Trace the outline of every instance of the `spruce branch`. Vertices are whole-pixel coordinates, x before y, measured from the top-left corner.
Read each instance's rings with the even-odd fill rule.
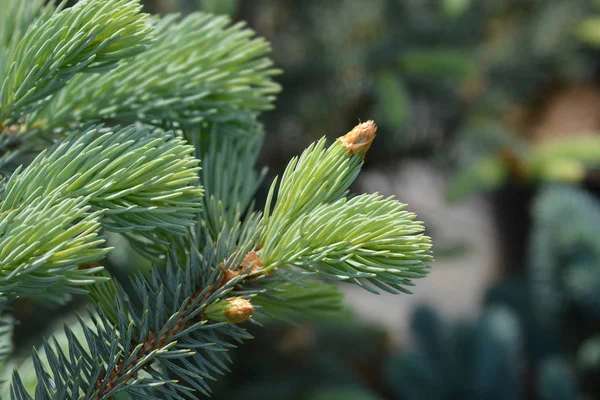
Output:
[[[362,195],[349,199],[345,198],[348,189],[360,170],[364,156],[374,139],[376,127],[372,120],[357,126],[326,149],[324,138],[312,145],[298,158],[290,162],[283,175],[273,213],[269,214],[270,206],[275,190],[275,182],[272,186],[265,210],[265,227],[261,239],[260,258],[266,272],[285,272],[298,273],[297,268],[333,279],[352,282],[372,292],[378,292],[368,284],[392,293],[409,292],[406,287],[412,285],[412,279],[424,277],[428,272],[428,263],[432,260],[430,238],[422,234],[424,230],[422,223],[414,221],[415,215],[404,210],[405,205],[390,198],[385,199],[378,195]]]
[[[176,245],[164,266],[155,268],[150,278],[139,275],[133,279],[133,302],[114,281],[101,282],[93,287],[91,294],[97,306],[93,328],[82,322],[86,343],[81,343],[69,333],[69,355],[63,357],[59,347],[45,346],[50,373],[36,354],[32,357],[37,367],[38,383],[35,400],[64,399],[107,400],[125,391],[134,399],[195,399],[210,392],[208,381],[227,370],[227,350],[249,336],[237,323],[246,321],[256,307],[281,319],[330,315],[340,307],[340,293],[330,285],[306,279],[294,279],[291,267],[303,269],[337,279],[351,280],[370,290],[365,281],[390,292],[406,291],[411,279],[423,276],[427,271],[426,263],[431,259],[429,239],[421,234],[423,227],[399,202],[376,195],[363,195],[348,199],[344,197],[353,175],[360,165],[374,129],[359,129],[362,133],[346,142],[339,140],[326,150],[323,144],[311,146],[292,166],[303,174],[288,173],[283,182],[291,176],[293,182],[283,186],[288,192],[280,190],[278,199],[290,207],[267,218],[252,213],[229,228],[225,222],[214,239],[205,224],[199,224],[188,238],[188,250],[180,253]],[[322,162],[344,175],[342,179],[321,170],[327,178],[317,184],[306,177]],[[31,399],[17,373],[13,378],[12,389],[14,399]],[[308,181],[307,191],[313,191],[322,202],[314,204],[294,187]],[[276,223],[279,214],[288,220],[284,230],[267,231],[268,223]],[[286,193],[292,193],[302,200],[299,205],[285,200]],[[314,151],[320,156],[307,162]]]
[[[110,230],[120,232],[133,230],[144,231],[161,230],[171,234],[183,235],[193,223],[193,219],[199,210],[202,191],[197,185],[198,161],[191,154],[194,148],[172,133],[153,132],[148,129],[131,126],[107,131],[99,127],[90,128],[82,133],[75,132],[49,150],[42,152],[24,171],[18,170],[9,178],[3,200],[0,206],[2,212],[26,203],[31,199],[57,192],[64,198],[87,197],[93,210],[103,211],[103,226]]]
[[[232,280],[223,279],[224,271],[239,266],[255,241],[260,221],[251,217],[246,223],[223,233],[214,244],[208,244],[201,255],[195,250],[182,265],[177,255],[170,257],[168,265],[154,270],[151,277],[138,276],[133,279],[134,295],[137,301],[130,301],[113,280],[95,286],[105,288],[95,291],[104,295],[94,297],[98,302],[97,312],[93,316],[93,327],[81,321],[85,339],[84,344],[67,328],[69,350],[65,354],[57,343],[44,345],[48,369],[36,353],[33,357],[39,382],[35,392],[35,400],[64,399],[107,400],[125,391],[133,398],[197,399],[199,394],[209,394],[208,379],[227,370],[228,357],[226,351],[239,342],[250,337],[241,327],[233,323],[213,322],[207,318],[209,306],[242,302],[244,307],[235,309],[227,308],[225,316],[235,323],[248,318],[251,307],[247,300],[260,290],[239,289],[238,285],[249,276],[247,271],[242,271]],[[12,399],[31,399],[17,372],[12,381]],[[110,317],[103,311],[112,307],[115,311]]]
[[[139,13],[141,6],[137,0],[110,0],[104,1],[84,0],[69,8],[63,9],[64,2],[52,14],[34,21],[19,42],[7,54],[6,68],[0,90],[0,121],[13,120],[40,107],[49,96],[65,86],[68,81],[80,72],[105,71],[115,68],[122,59],[135,55],[141,52],[151,40],[151,26],[147,24],[148,15]]]
[[[269,44],[261,38],[253,38],[255,33],[239,24],[231,25],[227,17],[195,13],[182,19],[172,15],[153,20],[156,38],[147,51],[122,63],[118,68],[102,75],[101,79],[94,75],[78,76],[35,117],[38,125],[50,130],[68,123],[97,119],[114,119],[122,121],[165,121],[177,124],[206,121],[243,120],[263,110],[269,109],[279,88],[270,78],[279,71],[272,68],[272,63],[266,56],[270,49]]]
[[[36,296],[56,302],[69,293],[87,293],[80,287],[103,279],[93,275],[99,268],[79,269],[79,265],[102,259],[110,249],[100,247],[105,241],[98,236],[100,227],[99,212],[90,213],[90,207],[86,198],[80,197],[65,199],[57,193],[46,196],[34,198],[25,205],[14,209],[5,209],[0,212],[0,292],[10,295]]]
[[[297,219],[286,229],[266,238],[260,254],[267,272],[275,268],[299,267],[311,272],[316,272],[330,279],[347,280],[368,289],[367,282],[383,290],[393,293],[405,292],[410,293],[405,287],[412,286],[412,279],[425,277],[428,272],[428,263],[432,258],[430,252],[430,239],[422,234],[424,229],[422,223],[414,221],[416,215],[404,210],[406,205],[390,198],[385,199],[378,195],[359,195],[348,200],[342,199],[332,203],[320,205]]]
[[[85,269],[78,266],[101,260],[109,250],[100,247],[105,240],[98,238],[100,224],[107,229],[120,232],[135,230],[150,238],[184,235],[193,224],[200,207],[202,191],[197,185],[198,161],[191,155],[193,147],[186,145],[182,139],[169,133],[153,132],[131,126],[120,129],[104,130],[99,127],[91,128],[80,134],[76,132],[47,151],[42,152],[27,168],[16,170],[7,182],[0,210],[0,291],[15,295],[33,295],[59,298],[66,293],[86,293],[80,286],[105,279],[94,274],[99,268]]]
[[[412,279],[424,276],[431,258],[429,238],[422,235],[423,227],[403,204],[374,194],[346,198],[376,133],[372,120],[359,125],[326,149],[324,139],[312,145],[286,169],[271,213],[276,187],[273,183],[264,215],[252,212],[252,197],[263,176],[254,169],[263,134],[257,115],[271,106],[279,87],[272,79],[276,72],[267,56],[269,44],[239,23],[232,25],[228,18],[201,14],[148,19],[137,0],[81,0],[71,8],[47,6],[36,0],[30,7],[10,8],[16,29],[9,36],[0,28],[0,82],[0,164],[13,160],[15,140],[41,135],[56,142],[25,167],[18,167],[0,189],[0,292],[10,296],[26,295],[58,302],[70,293],[89,293],[96,307],[87,321],[80,317],[81,340],[70,327],[65,329],[67,350],[55,340],[44,343],[43,357],[35,351],[31,360],[38,384],[30,394],[17,371],[12,378],[11,398],[45,400],[107,400],[126,392],[132,399],[194,399],[210,393],[209,381],[228,370],[228,350],[251,336],[241,327],[259,310],[285,320],[331,316],[341,308],[339,288],[322,282],[295,276],[319,274],[332,279],[350,281],[374,291],[368,284],[395,293],[405,291]],[[98,264],[110,250],[99,235],[101,228],[123,234],[156,264],[151,276],[135,275],[129,295]],[[136,123],[122,128],[85,127],[91,120]],[[206,158],[202,174],[194,154]]]
[[[348,135],[352,136],[356,142],[361,144],[368,143],[365,147],[353,147],[352,143],[339,140],[325,150],[325,137],[309,146],[300,157],[296,157],[291,160],[285,170],[278,190],[276,203],[272,213],[270,213],[271,204],[276,186],[276,179],[272,184],[265,208],[265,216],[266,228],[265,237],[271,237],[277,232],[281,232],[303,214],[321,204],[338,200],[346,195],[350,186],[359,174],[364,156],[375,136],[376,126],[372,120],[356,126]]]

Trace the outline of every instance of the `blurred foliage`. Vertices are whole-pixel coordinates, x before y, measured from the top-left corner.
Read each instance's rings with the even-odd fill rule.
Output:
[[[573,373],[566,362],[559,358],[547,360],[542,366],[538,379],[538,385],[541,389],[540,398],[543,400],[575,400],[579,399],[577,385],[574,378]]]
[[[558,137],[551,140],[527,147],[524,142],[518,148],[500,147],[495,153],[481,157],[468,166],[457,175],[448,192],[448,200],[453,201],[459,201],[468,195],[478,191],[498,188],[505,184],[511,179],[517,180],[523,183],[534,184],[558,182],[575,184],[583,182],[588,175],[600,167],[600,137],[586,134],[573,137]]]
[[[460,152],[462,142],[487,141],[487,129],[479,131],[482,121],[498,127],[507,135],[529,141],[530,127],[510,120],[516,114],[522,114],[542,99],[548,87],[579,85],[593,82],[598,66],[598,40],[600,8],[595,0],[495,0],[483,1],[461,0],[341,0],[323,1],[261,0],[253,2],[198,0],[173,0],[170,8],[163,2],[147,0],[148,6],[165,11],[177,8],[188,11],[199,7],[221,13],[227,13],[247,22],[272,43],[274,62],[286,72],[279,79],[285,89],[278,101],[278,112],[266,116],[268,138],[264,152],[268,164],[276,168],[311,141],[322,136],[338,134],[337,127],[372,118],[376,119],[383,135],[376,145],[372,163],[385,162],[399,155],[428,155],[461,168],[491,153]]]
[[[488,310],[476,323],[463,323],[452,326],[446,325],[432,309],[422,308],[415,311],[412,323],[413,336],[416,343],[416,350],[403,352],[390,361],[387,375],[398,398],[410,400],[441,399],[464,399],[509,400],[518,398],[523,384],[520,358],[520,334],[517,320],[509,311],[499,308]]]
[[[575,308],[583,317],[584,322],[600,321],[600,243],[598,239],[600,231],[600,203],[587,193],[572,188],[550,187],[540,192],[533,206],[533,215],[535,219],[530,247],[530,269],[534,304],[538,316],[554,329],[573,328],[562,324],[569,307]]]
[[[197,0],[205,11],[217,14],[233,15],[237,11],[239,0]]]
[[[532,209],[533,225],[531,229],[526,277],[518,279],[506,279],[487,292],[486,301],[487,306],[502,306],[511,310],[518,319],[523,332],[523,354],[531,374],[535,373],[540,399],[580,399],[582,394],[588,396],[583,398],[597,398],[600,393],[600,340],[598,336],[600,324],[600,241],[600,203],[596,197],[583,189],[559,185],[547,185],[536,194]]]
[[[346,389],[348,388],[340,389],[334,388],[332,389],[325,389],[318,391],[314,394],[309,397],[308,400],[377,400],[378,398],[367,392],[359,389]]]
[[[372,327],[355,323],[339,325],[308,325],[301,327],[289,327],[271,324],[267,326],[268,338],[260,337],[234,352],[236,363],[215,393],[215,398],[225,400],[243,397],[247,399],[334,400],[378,400],[461,399],[510,400],[522,398],[530,390],[538,399],[578,399],[578,389],[573,367],[560,357],[548,357],[541,362],[537,377],[529,378],[523,343],[524,336],[515,313],[505,306],[495,306],[488,309],[477,321],[444,322],[437,313],[428,307],[418,307],[413,314],[411,326],[413,336],[410,348],[398,353],[393,351],[386,335]]]
[[[388,335],[381,329],[367,325],[363,325],[349,319],[345,322],[339,322],[332,324],[307,324],[297,327],[272,323],[266,326],[256,338],[234,352],[231,373],[220,379],[212,397],[222,400],[230,399],[261,400],[322,400],[346,399],[367,400],[380,398],[376,391],[381,389],[383,380],[383,366],[391,347]]]

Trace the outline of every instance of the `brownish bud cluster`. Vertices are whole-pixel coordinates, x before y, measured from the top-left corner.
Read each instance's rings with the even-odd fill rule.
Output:
[[[224,263],[221,264],[221,268],[223,269],[223,275],[220,284],[223,285],[235,278],[241,273],[245,273],[252,274],[258,272],[265,266],[259,255],[254,251],[249,251],[245,256],[240,266],[240,270],[233,270],[224,268]]]
[[[241,298],[233,298],[226,300],[227,304],[223,312],[225,317],[229,323],[241,323],[247,321],[252,315],[254,310],[254,306],[248,300]]]
[[[256,252],[251,251],[246,254],[241,264],[243,270],[245,270],[251,266],[249,273],[251,274],[256,272],[260,270],[264,267],[264,263]]]
[[[349,132],[346,135],[336,138],[347,150],[349,154],[361,154],[363,161],[365,156],[376,136],[377,127],[373,120],[369,120],[356,126]]]
[[[235,278],[239,275],[239,272],[229,269],[223,269],[223,275],[221,281],[221,286],[225,284]]]

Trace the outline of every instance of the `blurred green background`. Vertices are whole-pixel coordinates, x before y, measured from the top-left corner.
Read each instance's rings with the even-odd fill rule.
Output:
[[[148,11],[157,13],[206,11],[230,15],[234,21],[244,21],[273,44],[272,59],[285,72],[276,79],[284,86],[275,110],[263,116],[267,134],[259,165],[269,167],[270,178],[281,173],[288,160],[324,134],[332,140],[363,120],[375,119],[379,133],[354,190],[396,195],[423,219],[433,240],[436,259],[429,277],[417,283],[412,296],[375,296],[345,287],[349,311],[336,321],[313,322],[296,326],[268,323],[251,329],[257,338],[234,352],[232,372],[215,383],[214,399],[296,399],[300,400],[439,399],[600,399],[600,88],[600,0],[144,0]],[[24,300],[15,306],[20,322],[15,336],[18,348],[26,352],[53,319],[50,312]],[[125,276],[130,268],[144,264],[121,244],[111,258],[116,273]],[[258,196],[259,203],[265,196],[266,186]]]

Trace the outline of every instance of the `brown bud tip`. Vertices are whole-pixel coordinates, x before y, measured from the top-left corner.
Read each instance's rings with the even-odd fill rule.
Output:
[[[253,251],[249,251],[245,256],[242,262],[241,267],[242,265],[242,270],[246,270],[251,264],[252,266],[250,273],[252,273],[256,272],[264,267],[264,264],[257,253]]]
[[[349,132],[345,135],[340,137],[337,139],[347,150],[349,154],[361,154],[363,161],[366,153],[370,147],[376,135],[377,127],[374,121],[370,120],[356,126]]]
[[[229,323],[241,323],[247,321],[252,315],[254,310],[254,306],[248,300],[240,298],[234,298],[227,300],[228,304],[224,310],[224,314],[226,318]]]
[[[228,269],[224,269],[223,272],[223,276],[221,281],[221,285],[223,285],[235,278],[239,275],[239,272]]]

